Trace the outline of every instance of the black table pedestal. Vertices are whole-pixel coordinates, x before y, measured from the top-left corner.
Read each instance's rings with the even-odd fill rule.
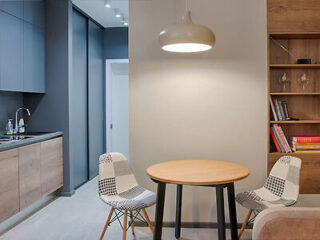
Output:
[[[237,218],[236,211],[235,197],[234,188],[234,183],[225,184],[209,186],[208,187],[216,187],[217,210],[218,232],[219,240],[225,240],[226,238],[225,216],[224,201],[224,188],[227,187],[228,196],[228,200],[230,221],[231,239],[234,240],[238,240]],[[154,240],[161,240],[162,234],[163,215],[164,207],[165,194],[166,184],[162,182],[157,181],[158,187],[157,192],[157,196],[155,225]],[[177,185],[176,208],[176,217],[175,236],[178,240],[180,238],[181,228],[181,218],[182,196],[182,185]]]

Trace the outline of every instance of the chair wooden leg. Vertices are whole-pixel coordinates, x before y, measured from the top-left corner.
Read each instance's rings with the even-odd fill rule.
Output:
[[[130,216],[131,224],[132,234],[135,235],[134,227],[133,218],[133,212],[134,211],[130,210]]]
[[[153,235],[154,233],[154,229],[152,224],[147,213],[145,209],[142,209],[143,213],[145,218],[152,233]]]
[[[247,225],[249,220],[252,213],[252,210],[249,210],[248,214],[245,219],[242,226],[238,236],[238,239],[240,240],[243,233]]]
[[[123,231],[123,240],[126,240],[127,224],[127,221],[128,213],[129,212],[125,211],[124,216]]]
[[[103,229],[102,233],[100,237],[100,240],[102,240],[104,236],[110,222],[112,215],[114,211],[114,208],[111,208],[111,209],[108,216],[106,223]]]

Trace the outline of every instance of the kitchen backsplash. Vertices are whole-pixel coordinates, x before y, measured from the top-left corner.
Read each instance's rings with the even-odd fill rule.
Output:
[[[14,119],[15,117],[15,112],[19,107],[23,106],[23,95],[22,93],[12,92],[1,92],[0,90],[0,132],[4,132],[5,131],[5,127],[8,120],[10,118]]]

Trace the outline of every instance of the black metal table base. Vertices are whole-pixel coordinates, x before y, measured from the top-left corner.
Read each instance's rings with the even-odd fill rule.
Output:
[[[230,220],[231,240],[238,240],[237,218],[236,211],[235,197],[234,188],[234,183],[230,183],[226,184],[209,186],[207,187],[212,187],[216,188],[217,210],[218,232],[219,240],[225,240],[226,238],[225,216],[224,201],[224,188],[227,188],[228,197],[229,213]],[[156,214],[155,223],[154,240],[162,240],[162,231],[163,219],[164,205],[165,195],[166,183],[161,182],[157,182],[158,186],[157,193]],[[175,236],[178,240],[181,234],[181,224],[182,192],[182,185],[177,185],[176,208],[176,216]]]

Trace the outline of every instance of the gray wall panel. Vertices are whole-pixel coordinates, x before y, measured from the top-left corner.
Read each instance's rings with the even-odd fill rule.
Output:
[[[106,28],[104,31],[104,55],[105,59],[128,59],[128,28],[126,27],[114,27],[110,28]]]
[[[104,151],[104,88],[104,68],[103,45],[103,30],[94,23],[89,20],[88,31],[88,81],[89,91],[88,98],[89,109],[88,107],[89,115],[89,175],[90,179],[91,179],[98,175],[99,161],[99,157]]]
[[[6,124],[9,118],[14,119],[15,117],[15,112],[17,108],[23,106],[23,95],[22,93],[8,92],[1,92],[0,90],[0,132],[4,132]]]

